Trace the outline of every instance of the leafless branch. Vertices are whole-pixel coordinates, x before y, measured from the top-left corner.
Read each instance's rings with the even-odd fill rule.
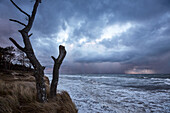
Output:
[[[32,32],[30,35],[27,36],[30,37],[34,34]]]
[[[14,39],[10,37],[9,39],[10,39],[15,46],[19,49],[24,52],[26,50],[18,44]]]
[[[51,56],[51,58],[55,61],[56,60],[54,56]]]
[[[23,29],[25,32],[29,32],[32,27],[35,17],[37,10],[38,6],[40,2],[41,1],[37,0],[36,1],[34,5],[31,17],[29,18],[28,25]]]
[[[17,20],[12,19],[8,19],[11,21],[16,22],[24,26],[27,26],[25,24]]]
[[[10,0],[15,7],[20,11],[26,15],[30,18],[30,15],[28,14],[19,7],[12,1],[14,0]]]

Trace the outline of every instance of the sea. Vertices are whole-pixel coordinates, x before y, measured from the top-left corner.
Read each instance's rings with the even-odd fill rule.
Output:
[[[164,75],[165,74],[159,75],[139,75],[117,74],[80,74],[78,75],[60,75],[58,89],[60,91],[64,90],[68,92],[76,105],[78,109],[78,113],[153,113],[170,113],[170,74]],[[47,75],[51,81],[52,78],[52,74],[47,74]]]

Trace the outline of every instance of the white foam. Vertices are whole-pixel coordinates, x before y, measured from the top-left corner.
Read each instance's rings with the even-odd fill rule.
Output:
[[[170,82],[170,79],[166,78],[168,79],[165,79],[165,80]]]
[[[170,110],[164,109],[170,107],[170,104],[168,104],[168,100],[170,91],[168,90],[164,92],[158,92],[151,90],[152,91],[140,90],[127,87],[122,87],[121,85],[132,81],[139,84],[140,80],[142,84],[146,84],[145,79],[141,79],[131,78],[103,76],[99,77],[94,76],[72,75],[62,75],[60,77],[58,89],[61,90],[67,90],[79,110],[79,113],[120,113],[131,112],[129,113],[138,112],[159,112],[163,111],[165,112],[169,112]],[[106,82],[115,83],[112,85],[104,85],[103,82],[108,83]],[[68,79],[68,77],[76,77],[76,79]],[[166,83],[170,84],[169,83],[169,79],[166,79]],[[150,81],[155,80],[159,80],[154,78]],[[79,80],[80,77],[85,79],[83,79]],[[114,78],[115,79],[111,79],[109,78]],[[106,79],[101,79],[101,78],[105,78]],[[146,80],[149,81],[149,79]],[[161,81],[163,80],[162,78]],[[108,81],[103,81],[106,80]]]

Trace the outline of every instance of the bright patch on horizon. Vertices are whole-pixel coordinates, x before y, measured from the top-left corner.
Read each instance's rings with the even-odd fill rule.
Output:
[[[100,42],[104,40],[110,40],[114,37],[119,36],[121,36],[121,34],[126,32],[131,28],[134,26],[130,23],[126,23],[125,25],[121,25],[117,24],[109,26],[107,26],[107,27],[103,29],[101,37],[98,39],[96,39],[96,42]]]
[[[134,69],[126,71],[125,73],[128,74],[154,74],[156,72],[154,70],[148,69],[140,69],[134,68]]]

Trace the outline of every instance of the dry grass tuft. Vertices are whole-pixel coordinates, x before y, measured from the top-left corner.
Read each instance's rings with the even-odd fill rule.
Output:
[[[51,99],[49,99],[49,101],[45,103],[41,103],[37,102],[36,97],[36,93],[35,82],[32,77],[30,77],[31,79],[30,81],[28,78],[17,80],[18,81],[14,80],[13,83],[11,77],[9,82],[8,80],[0,80],[0,113],[77,113],[78,111],[75,105],[72,101],[69,95],[66,91],[63,91],[56,96],[55,98]],[[46,80],[47,93],[49,96],[49,85],[48,80]],[[14,77],[15,79],[17,78],[15,77]],[[1,79],[1,75],[0,78]]]
[[[6,99],[7,98],[1,97],[0,98],[0,113],[12,113],[12,111],[13,111],[8,102]]]
[[[42,103],[36,102],[30,103],[22,106],[21,109],[22,113],[30,113],[28,112],[35,113],[76,113],[79,111],[76,108],[75,104],[72,101],[69,95],[66,91],[64,91],[59,94],[57,94],[56,98],[50,100],[46,103]]]

